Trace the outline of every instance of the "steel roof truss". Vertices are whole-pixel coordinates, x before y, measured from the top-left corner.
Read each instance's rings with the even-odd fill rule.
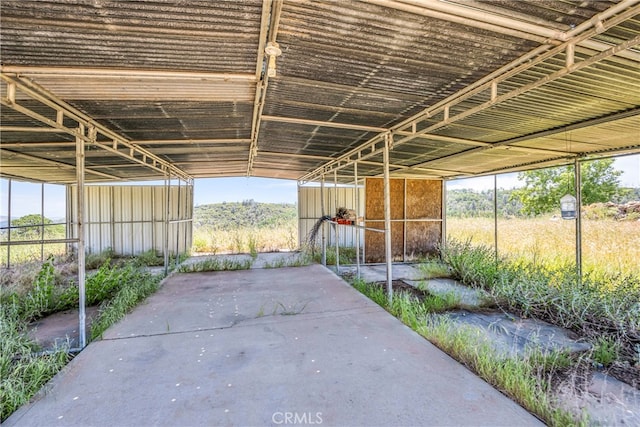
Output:
[[[66,133],[82,140],[86,143],[97,146],[121,157],[125,157],[132,161],[143,165],[154,170],[161,175],[169,174],[187,181],[192,178],[181,170],[144,149],[133,144],[73,108],[33,82],[17,77],[13,78],[2,72],[0,78],[7,83],[7,97],[0,99],[0,103],[5,106],[45,124],[51,128]],[[33,99],[38,101],[52,109],[56,112],[56,121],[50,119],[17,103],[15,94],[18,90]],[[79,128],[74,129],[64,125],[64,118],[69,118],[78,123]],[[97,140],[99,134],[112,140],[111,147]],[[87,135],[79,130],[85,128],[89,131]],[[119,151],[120,146],[127,152]]]

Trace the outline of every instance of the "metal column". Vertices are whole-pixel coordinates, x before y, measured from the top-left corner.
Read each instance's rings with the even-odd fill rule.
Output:
[[[86,346],[86,324],[85,301],[86,297],[85,290],[85,262],[84,211],[84,184],[85,164],[84,141],[82,137],[76,137],[76,179],[77,183],[76,187],[77,195],[76,218],[77,216],[77,240],[78,283],[79,301],[79,348],[82,349]],[[84,126],[80,125],[78,131],[80,135],[84,135]]]
[[[325,222],[321,223],[322,231],[322,257],[321,259],[322,265],[326,266],[326,241],[325,226]],[[325,191],[325,179],[323,174],[321,180],[321,192],[320,192],[321,211],[323,218],[325,215],[325,203],[324,199]]]
[[[11,253],[11,208],[12,202],[11,200],[12,196],[11,191],[12,193],[12,180],[10,177],[8,180],[8,190],[7,197],[8,204],[7,208],[8,216],[7,241],[8,242],[7,249],[7,269],[9,269],[11,264],[10,265]]]
[[[72,239],[72,224],[73,226],[71,213],[73,208],[73,201],[71,189],[73,187],[68,183],[65,187],[65,220],[66,226],[65,235],[66,239]],[[72,251],[72,243],[68,242],[67,241],[65,249],[66,254],[69,255]]]
[[[581,283],[582,279],[582,219],[581,212],[582,208],[581,187],[581,165],[579,159],[575,158],[575,162],[574,173],[575,177],[576,199],[576,264],[578,279]]]
[[[497,175],[494,175],[494,232],[494,241],[495,255],[496,261],[498,258],[498,212],[497,189]]]
[[[391,222],[390,188],[389,155],[389,142],[390,136],[388,133],[385,137],[385,145],[383,154],[384,184],[384,205],[385,227],[385,247],[386,259],[387,281],[387,290],[389,303],[391,304],[393,298],[392,279],[393,270],[392,269],[392,257]]]
[[[169,268],[169,225],[170,203],[170,197],[169,197],[171,182],[171,174],[169,171],[165,179],[165,183],[164,187],[165,191],[165,204],[164,238],[164,275],[167,276]]]
[[[335,244],[335,253],[336,259],[335,263],[336,267],[336,273],[339,274],[339,228],[337,222],[334,226],[335,234],[334,232]],[[337,168],[334,172],[334,210],[337,214],[338,206],[338,199],[337,176]]]
[[[359,216],[359,198],[358,175],[358,164],[356,161],[354,164],[354,177],[355,185],[354,192],[355,200],[355,204],[356,222],[355,220],[356,228],[355,226],[356,240],[355,244],[356,246],[356,277],[359,279],[361,275],[360,268],[360,240],[361,232],[359,226],[358,220]]]
[[[45,229],[45,225],[44,220],[45,216],[44,205],[45,201],[44,188],[44,183],[41,183],[41,227],[40,240],[41,240],[40,244],[41,248],[40,247],[41,262],[44,262],[44,249]]]
[[[175,268],[177,269],[179,264],[180,242],[180,229],[184,223],[180,222],[176,224],[176,241],[175,264]],[[177,209],[177,219],[181,220],[183,219],[180,215],[181,211],[180,206],[181,208],[181,179],[178,179],[178,187],[177,204],[178,202]]]
[[[446,191],[446,181],[443,180],[441,187],[441,220],[442,218],[441,225],[441,245],[444,250],[446,243],[447,210],[446,208],[447,204]]]

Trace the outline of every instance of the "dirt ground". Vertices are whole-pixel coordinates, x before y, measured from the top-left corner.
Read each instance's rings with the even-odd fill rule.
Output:
[[[50,350],[56,347],[68,345],[71,349],[77,347],[79,343],[79,326],[78,309],[56,313],[41,319],[29,325],[29,336],[44,350]],[[96,317],[98,313],[98,306],[86,307],[86,321],[87,335],[90,335],[90,324]]]

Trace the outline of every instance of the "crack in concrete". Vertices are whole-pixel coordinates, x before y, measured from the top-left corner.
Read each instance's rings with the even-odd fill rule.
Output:
[[[106,341],[117,341],[131,339],[179,335],[194,333],[226,330],[236,327],[240,327],[259,326],[263,324],[259,319],[271,319],[280,317],[283,320],[279,322],[265,322],[268,323],[285,323],[293,321],[292,317],[303,316],[310,320],[318,318],[326,317],[330,315],[347,316],[351,314],[368,314],[379,310],[379,307],[362,307],[360,308],[353,308],[327,311],[319,312],[290,314],[284,315],[281,313],[250,318],[241,319],[234,321],[227,325],[202,328],[177,331],[172,331],[143,334],[138,334],[127,336],[104,338],[95,342]],[[246,324],[252,321],[259,321],[254,323]]]

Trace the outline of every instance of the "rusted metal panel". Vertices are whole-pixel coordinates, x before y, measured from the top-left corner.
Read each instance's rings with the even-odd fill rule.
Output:
[[[141,1],[137,2],[104,1],[90,2],[66,1],[46,2],[18,0],[2,2],[2,23],[3,31],[2,58],[12,64],[78,66],[179,70],[234,71],[241,69],[245,72],[253,73],[258,42],[261,1],[244,0],[239,2],[233,0],[209,2],[191,2],[187,5],[174,2]]]
[[[132,141],[194,177],[243,175],[251,158],[253,175],[297,179],[382,135],[384,131],[453,97],[460,97],[447,105],[448,124],[442,110],[393,135],[394,141],[402,141],[390,151],[391,172],[396,176],[451,176],[457,173],[486,173],[496,170],[514,170],[563,161],[570,155],[639,151],[636,115],[619,119],[615,115],[640,107],[640,54],[635,37],[640,33],[640,8],[630,9],[625,19],[535,64],[527,64],[567,38],[590,29],[596,15],[624,4],[617,1],[547,0],[454,0],[437,5],[450,12],[435,15],[426,10],[434,5],[408,0],[401,2],[370,1],[284,0],[279,16],[272,16],[274,28],[263,28],[262,0],[178,1],[46,1],[6,0],[0,3],[1,52],[3,73],[43,86],[58,103],[63,101],[126,140]],[[2,165],[0,175],[52,182],[74,182],[75,138],[71,133],[48,132],[40,117],[72,129],[78,124],[49,105],[13,90],[4,80],[0,81]],[[86,143],[87,181],[158,179],[160,171]],[[262,49],[271,30],[282,51],[262,99]],[[594,54],[624,42],[631,43],[613,56],[604,55],[592,64],[529,89],[530,85],[589,61]],[[571,131],[572,147],[563,146],[563,137],[544,133],[598,118],[612,118]],[[506,69],[510,74],[490,88],[466,96],[473,84]],[[515,139],[514,147],[540,150],[488,149],[472,142],[508,144]],[[380,175],[381,166],[360,164],[361,176]],[[257,139],[253,127],[259,113],[279,120],[261,121]],[[438,128],[408,142],[403,140],[433,125]],[[461,19],[461,8],[480,17],[474,21]],[[600,21],[605,24],[626,11],[621,9]],[[501,29],[490,20],[509,20]],[[507,66],[512,60],[527,56],[519,65]],[[518,96],[499,99],[518,90]],[[381,163],[379,155],[367,161]],[[459,143],[445,137],[471,142]]]

